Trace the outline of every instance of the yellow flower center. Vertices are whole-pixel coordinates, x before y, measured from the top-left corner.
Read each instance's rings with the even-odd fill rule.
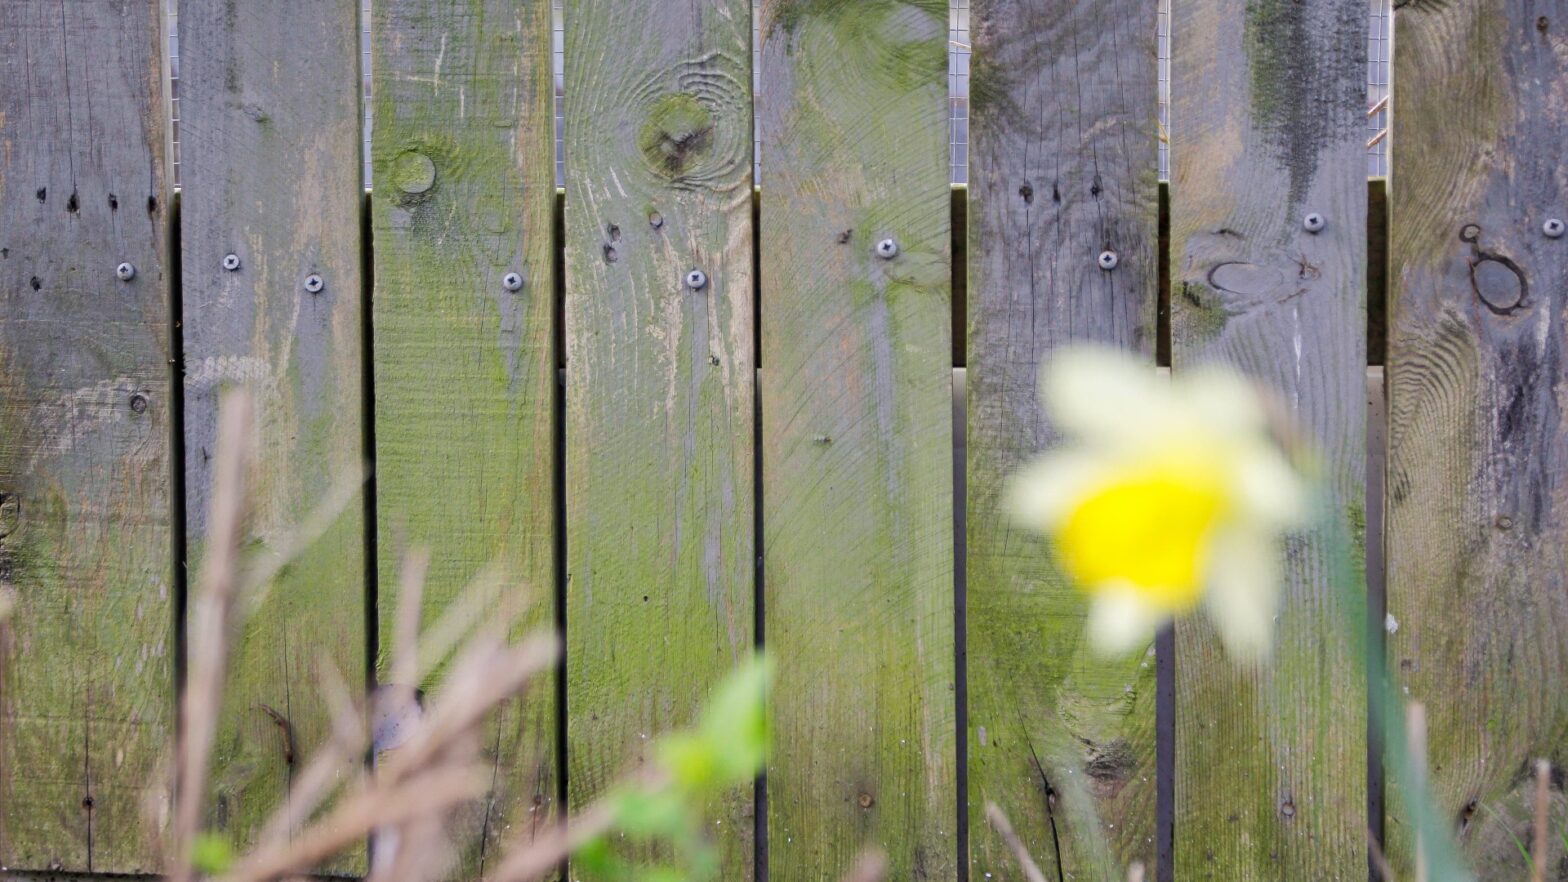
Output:
[[[1084,590],[1091,592],[1111,582],[1132,586],[1151,604],[1170,611],[1185,611],[1195,606],[1202,592],[1212,528],[1228,507],[1228,493],[1214,472],[1185,463],[1141,470],[1115,480],[1087,496],[1067,517],[1054,538],[1062,569]]]

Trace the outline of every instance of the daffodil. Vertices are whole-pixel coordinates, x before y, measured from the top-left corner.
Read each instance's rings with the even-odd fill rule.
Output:
[[[1158,628],[1173,618],[1202,608],[1215,625],[1227,652],[1237,659],[1258,658],[1268,653],[1278,601],[1281,536],[1304,521],[1307,506],[1304,481],[1269,432],[1267,402],[1256,386],[1233,372],[1205,367],[1162,380],[1151,367],[1112,350],[1074,347],[1057,355],[1041,374],[1041,395],[1050,423],[1064,441],[1015,476],[1009,495],[1014,517],[1050,536],[1059,570],[1090,597],[1086,628],[1092,647],[1106,655],[1121,655],[1146,646]]]

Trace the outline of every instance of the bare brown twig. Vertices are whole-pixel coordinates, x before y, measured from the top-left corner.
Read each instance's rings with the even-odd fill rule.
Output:
[[[245,520],[246,486],[253,457],[254,404],[248,392],[230,391],[221,402],[213,482],[205,549],[198,582],[199,590],[192,607],[188,677],[183,697],[173,836],[175,852],[170,863],[172,882],[188,882],[193,877],[192,850],[201,827],[206,781],[234,621],[234,608],[239,589],[239,560]]]
[[[1531,882],[1546,882],[1546,867],[1549,861],[1550,841],[1548,834],[1548,825],[1550,806],[1551,763],[1544,759],[1540,759],[1535,763],[1536,779],[1536,793],[1533,838],[1531,853],[1532,871]]]
[[[1003,812],[994,802],[987,801],[985,805],[985,813],[992,827],[997,831],[1013,854],[1028,882],[1046,882],[1046,877],[1035,863]]]

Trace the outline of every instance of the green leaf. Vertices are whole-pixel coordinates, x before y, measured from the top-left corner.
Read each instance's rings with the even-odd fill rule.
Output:
[[[226,839],[214,833],[203,833],[196,838],[191,847],[191,864],[198,872],[205,875],[216,875],[226,872],[232,864],[234,859],[232,848]]]

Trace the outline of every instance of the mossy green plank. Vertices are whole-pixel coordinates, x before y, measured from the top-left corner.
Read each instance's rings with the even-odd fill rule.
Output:
[[[362,324],[359,54],[342,51],[359,40],[356,0],[291,0],[262,6],[185,2],[180,7],[183,337],[185,361],[185,478],[189,572],[199,572],[212,486],[219,397],[224,388],[245,387],[257,398],[257,457],[247,542],[260,551],[291,535],[338,483],[365,467]],[[330,713],[320,689],[323,663],[350,682],[363,682],[366,668],[364,508],[350,505],[328,531],[284,570],[249,617],[235,645],[214,750],[207,824],[240,849],[252,843],[271,813],[283,805],[295,771],[331,736]],[[348,856],[331,866],[347,873],[362,868],[362,859]],[[320,291],[307,291],[306,279],[313,274],[324,280]]]
[[[885,850],[895,879],[954,879],[958,870],[954,632],[950,203],[947,114],[947,2],[884,0],[773,1],[762,5],[762,90],[757,99],[762,147],[761,220],[761,370],[766,645],[778,668],[772,697],[776,745],[768,770],[769,877],[777,882],[836,878],[849,870],[862,847]],[[877,254],[885,238],[898,247],[890,260]]]
[[[655,734],[691,723],[722,676],[752,652],[754,624],[754,352],[752,234],[751,16],[749,0],[699,0],[674,10],[639,0],[580,0],[569,8],[565,53],[565,253],[568,773],[570,803],[579,810],[643,760]],[[754,864],[752,786],[728,793],[708,808],[708,830],[720,853],[723,879],[749,879]]]
[[[1426,705],[1428,774],[1437,818],[1451,820],[1461,849],[1480,879],[1526,879],[1534,802],[1533,760],[1545,758],[1554,765],[1547,878],[1561,877],[1568,808],[1562,785],[1568,754],[1568,539],[1563,476],[1568,459],[1562,396],[1566,333],[1562,293],[1568,285],[1568,239],[1547,236],[1548,220],[1568,221],[1561,146],[1568,138],[1568,7],[1561,3],[1483,1],[1458,4],[1411,3],[1397,12],[1389,244],[1388,661],[1402,697]],[[1412,877],[1412,832],[1392,782],[1387,814],[1388,851],[1400,878]]]
[[[1155,869],[1155,660],[1152,646],[1118,661],[1101,658],[1084,641],[1087,598],[1056,570],[1037,526],[1013,521],[1004,504],[1008,478],[1058,438],[1038,403],[1039,366],[1065,345],[1091,343],[1133,351],[1154,370],[1157,236],[1155,6],[1138,0],[1091,4],[1077,0],[975,0],[970,25],[975,36],[970,141],[970,279],[968,303],[967,625],[970,879],[1023,879],[1012,853],[984,816],[987,801],[1000,806],[1035,859],[1074,880],[1123,880],[1133,860]],[[1108,249],[1119,256],[1114,271],[1101,270],[1097,258]]]
[[[530,602],[522,628],[548,627],[554,618],[554,394],[553,140],[549,2],[386,0],[372,6],[373,75],[372,218],[374,273],[372,317],[380,639],[376,670],[389,674],[400,559],[410,546],[427,547],[432,555],[423,601],[426,622],[437,618],[487,565],[498,564],[507,579],[505,602]],[[495,770],[493,791],[447,824],[465,878],[478,877],[492,862],[502,842],[529,837],[551,822],[556,795],[554,697],[547,678],[499,711],[486,738]]]
[[[167,258],[170,201],[166,174],[162,36],[159,0],[86,0],[62,4],[0,1],[0,211],[0,590],[15,596],[15,614],[0,632],[0,866],[16,869],[131,873],[161,869],[153,838],[160,823],[143,817],[144,807],[170,808],[168,785],[154,774],[174,734],[174,579],[171,513],[173,396]],[[127,281],[116,277],[122,261],[135,270]]]
[[[1360,0],[1318,2],[1197,0],[1172,6],[1171,322],[1173,374],[1224,362],[1271,390],[1298,431],[1315,450],[1325,509],[1313,512],[1314,526],[1288,536],[1282,548],[1282,589],[1272,657],[1250,666],[1226,657],[1212,629],[1200,618],[1183,619],[1176,626],[1175,874],[1178,879],[1278,880],[1366,878],[1366,681],[1345,602],[1365,586],[1337,584],[1339,553],[1359,559],[1364,507],[1366,319],[1365,44],[1367,6]],[[1320,214],[1325,225],[1315,233],[1305,227],[1307,214]]]

